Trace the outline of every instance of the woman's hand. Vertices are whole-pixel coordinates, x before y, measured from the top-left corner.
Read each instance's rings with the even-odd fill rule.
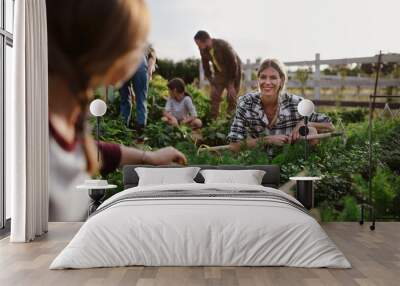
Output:
[[[317,129],[314,127],[308,127],[309,131],[308,135],[307,136],[313,135],[317,135],[318,133]],[[309,140],[309,144],[312,146],[316,145],[320,142],[319,141],[318,139],[311,139],[313,140]]]
[[[304,124],[303,122],[299,122],[293,130],[289,136],[289,144],[292,144],[299,140],[301,136],[299,132],[299,130]],[[316,128],[312,126],[308,125],[308,136],[310,135],[314,135],[318,134],[318,132]],[[319,140],[315,139],[309,141],[310,145],[315,145],[319,143]]]
[[[287,135],[269,135],[264,137],[264,142],[265,142],[270,145],[276,145],[281,146],[285,144],[289,143],[289,136]]]
[[[177,163],[182,165],[186,165],[187,164],[187,160],[184,154],[172,147],[167,147],[154,151],[146,151],[143,159],[144,163],[152,165],[167,165],[173,163]]]
[[[289,136],[287,135],[268,135],[268,136],[256,138],[247,138],[246,141],[246,146],[249,148],[253,148],[257,147],[258,142],[261,141],[265,144],[270,145],[276,145],[281,146],[289,142]],[[230,143],[229,145],[229,149],[234,152],[239,152],[240,150],[240,146],[241,146],[240,142],[236,142],[234,143]]]
[[[289,143],[291,144],[296,142],[300,137],[299,131],[300,127],[304,126],[304,122],[303,121],[299,121],[295,127],[289,135]]]
[[[269,135],[262,138],[248,138],[246,141],[246,143],[247,147],[251,148],[255,148],[257,145],[260,140],[268,145],[276,145],[281,146],[289,142],[289,136],[287,135]]]
[[[315,135],[322,132],[331,132],[335,130],[335,128],[332,123],[328,122],[309,122],[308,125],[309,130],[309,134],[307,135]],[[289,143],[293,143],[297,141],[300,137],[299,130],[303,125],[304,127],[304,123],[303,121],[299,121],[296,126],[290,134]],[[317,144],[320,140],[312,140],[309,142],[313,145]]]

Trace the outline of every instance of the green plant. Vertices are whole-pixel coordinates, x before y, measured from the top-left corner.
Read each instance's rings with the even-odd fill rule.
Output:
[[[158,75],[154,75],[152,80],[150,81],[147,99],[148,113],[148,124],[159,122],[162,116],[163,111],[165,107],[166,101],[169,95],[167,85],[167,80]]]
[[[185,126],[174,127],[163,122],[158,122],[147,125],[145,129],[145,135],[147,139],[146,144],[154,148],[160,148],[168,146],[174,146],[178,143],[184,141],[190,140],[190,129]]]
[[[344,207],[338,218],[340,222],[341,221],[358,221],[360,217],[360,210],[357,202],[355,198],[351,196],[347,195],[349,196],[346,196],[342,199]]]
[[[400,175],[400,124],[395,124],[392,129],[388,132],[386,134],[381,140],[380,144],[381,148],[381,161],[385,164],[393,171],[398,175]]]
[[[373,197],[375,201],[375,204],[378,215],[383,216],[387,216],[394,211],[392,211],[392,202],[396,195],[400,193],[400,179],[395,175],[387,168],[378,168],[376,173],[372,180]]]
[[[208,125],[210,122],[211,115],[210,102],[210,97],[206,95],[203,91],[197,88],[193,85],[186,85],[186,90],[192,97],[193,102],[196,108],[197,113],[199,118],[203,121],[203,125]]]
[[[393,214],[398,207],[393,203],[394,199],[400,195],[400,178],[389,169],[384,167],[378,167],[375,173],[372,178],[371,186],[372,194],[374,201],[375,208],[378,216],[390,216],[390,214]],[[360,174],[353,176],[355,190],[357,191],[359,197],[362,197],[365,201],[368,197],[369,190],[368,185],[368,180],[363,178]]]
[[[328,201],[324,201],[318,208],[320,213],[320,215],[322,222],[329,222],[334,221],[336,220],[338,216],[338,212],[335,209],[332,204],[331,205]]]
[[[122,171],[119,169],[117,169],[117,170],[111,173],[106,176],[105,177],[109,184],[113,184],[117,186],[118,187],[114,189],[110,189],[106,191],[105,199],[106,199],[119,192],[123,190],[123,180]]]
[[[361,122],[365,121],[366,115],[368,114],[368,110],[366,109],[358,108],[356,109],[335,111],[331,112],[333,111],[327,113],[332,120],[334,124],[336,124],[340,118],[341,120],[344,124]]]
[[[229,120],[225,119],[221,120],[222,119],[218,120],[217,120],[210,122],[208,126],[206,126],[202,129],[203,139],[203,143],[210,146],[225,145],[227,142],[227,135],[229,132],[231,123]]]

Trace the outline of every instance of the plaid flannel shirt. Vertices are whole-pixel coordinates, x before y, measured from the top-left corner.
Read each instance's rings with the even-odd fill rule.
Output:
[[[299,121],[304,118],[297,112],[297,104],[304,98],[292,94],[284,93],[279,98],[279,112],[277,120],[274,126],[270,129],[266,126],[269,124],[268,119],[263,109],[261,101],[261,95],[258,91],[254,93],[249,93],[239,98],[235,116],[228,137],[229,142],[237,142],[246,139],[248,135],[253,138],[263,137],[269,135],[289,135],[295,127]],[[331,122],[331,119],[326,115],[314,112],[309,118],[309,122]]]

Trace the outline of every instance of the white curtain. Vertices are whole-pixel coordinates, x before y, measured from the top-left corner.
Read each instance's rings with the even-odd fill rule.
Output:
[[[6,98],[6,187],[11,189],[11,233],[10,242],[26,242],[30,241],[46,232],[48,228],[48,99],[48,71],[47,48],[47,29],[45,0],[21,0],[15,2],[15,13],[14,56],[15,62],[14,79],[14,94]]]

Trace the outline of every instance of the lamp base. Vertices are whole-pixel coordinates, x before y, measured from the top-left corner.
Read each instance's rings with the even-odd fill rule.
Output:
[[[306,208],[309,210],[313,208],[314,206],[314,198],[313,185],[313,181],[311,180],[298,180],[297,183],[297,191],[296,196],[297,198],[304,206]]]
[[[88,212],[88,216],[89,216],[94,212],[96,211],[99,206],[100,206],[105,195],[106,190],[104,189],[90,189],[88,190],[89,196],[92,200],[92,202],[89,207]]]

